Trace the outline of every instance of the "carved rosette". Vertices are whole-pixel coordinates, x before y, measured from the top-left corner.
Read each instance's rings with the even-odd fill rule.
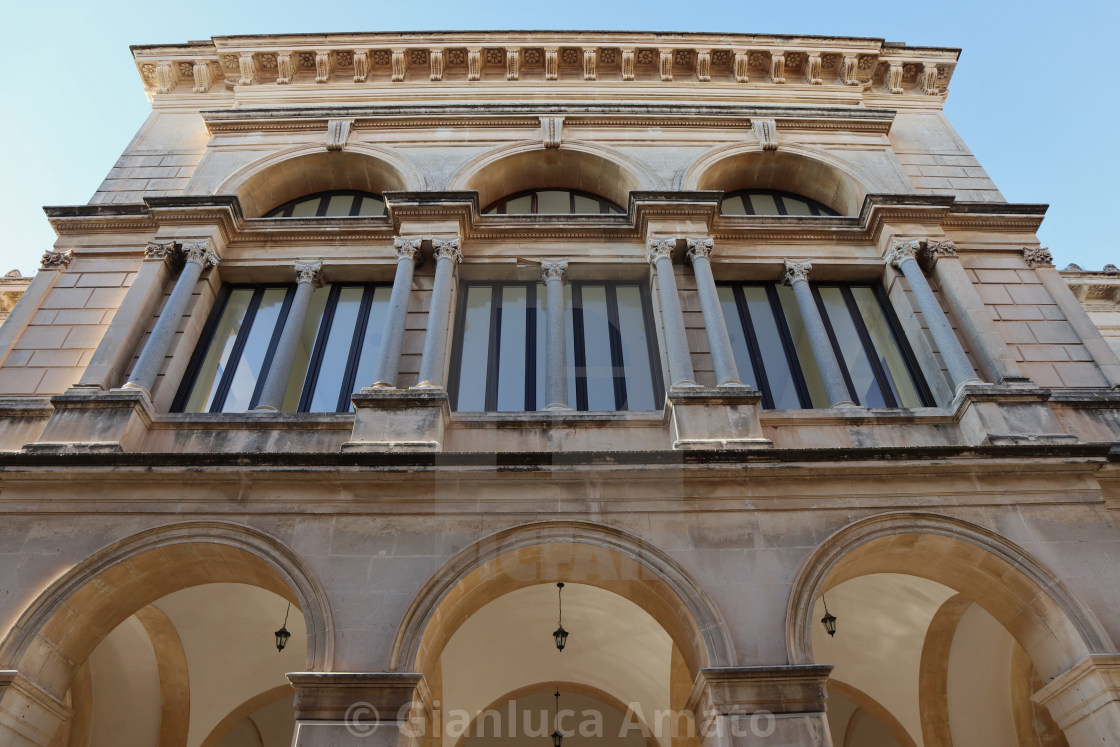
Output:
[[[887,264],[901,269],[902,264],[908,260],[913,260],[917,261],[921,248],[921,242],[918,240],[895,240],[892,244],[885,257]]]
[[[698,258],[709,259],[713,250],[714,241],[712,237],[691,237],[686,239],[688,259],[693,262]]]
[[[621,66],[622,80],[627,81],[633,81],[635,78],[635,50],[632,48],[623,48],[621,51]]]
[[[818,52],[813,52],[808,54],[806,70],[806,79],[810,85],[822,85],[823,81],[821,74],[822,65],[821,62],[821,54]]]
[[[212,86],[212,81],[210,68],[208,62],[204,60],[196,60],[193,64],[192,72],[193,72],[194,85],[193,92],[198,93],[205,93],[209,92]]]
[[[660,76],[662,81],[673,81],[673,49],[661,49],[659,52],[659,68]]]
[[[1023,247],[1023,253],[1024,259],[1029,267],[1033,269],[1039,267],[1054,267],[1051,253],[1046,247]],[[1106,266],[1106,271],[1111,266]]]
[[[199,242],[183,243],[182,248],[184,260],[188,263],[192,263],[200,265],[203,270],[216,266],[219,262],[219,256],[211,249],[209,240],[204,240]]]
[[[711,51],[706,50],[697,50],[696,55],[696,69],[698,81],[703,82],[710,82],[711,78]]]
[[[939,91],[937,85],[938,73],[937,64],[923,63],[921,72],[919,76],[919,85],[924,95],[937,95]]]
[[[566,259],[544,260],[541,261],[542,275],[542,279],[546,284],[551,281],[563,282],[568,265],[568,260]]]
[[[256,83],[258,78],[256,62],[253,53],[249,52],[242,52],[239,57],[239,67],[240,77],[238,81],[239,85],[247,86]]]
[[[888,89],[891,94],[903,94],[902,81],[904,69],[902,62],[892,62],[889,67],[887,85]]]
[[[545,48],[545,80],[558,80],[558,48]]]
[[[858,77],[858,57],[854,55],[845,55],[841,64],[840,79],[844,85],[853,86],[860,84]]]
[[[747,51],[743,50],[737,50],[734,54],[734,73],[736,81],[740,83],[745,83],[749,82],[749,55]]]
[[[671,260],[673,250],[676,244],[676,237],[663,237],[649,240],[646,258],[651,265],[656,265],[659,260],[666,259]]]
[[[785,260],[784,266],[785,270],[783,282],[787,285],[791,286],[798,282],[808,282],[808,278],[812,268],[811,260],[805,259],[803,260]]]
[[[57,251],[51,251],[46,251],[42,256],[40,268],[43,270],[61,270],[67,268],[73,259],[73,250]]]
[[[457,263],[462,263],[462,255],[460,247],[460,239],[458,237],[450,239],[433,239],[434,256],[437,260],[449,259]]]
[[[772,83],[777,84],[783,84],[786,82],[785,75],[785,52],[776,50],[771,52],[770,63],[770,72]]]
[[[430,64],[430,81],[442,81],[445,65],[444,54],[442,49],[435,49],[431,51],[429,60]]]
[[[309,284],[315,288],[323,287],[325,281],[322,270],[322,260],[314,260],[312,261],[299,261],[294,264],[294,268],[297,284]]]
[[[393,242],[393,246],[399,262],[402,259],[415,260],[415,257],[421,246],[422,238],[418,237],[394,237]]]
[[[583,48],[583,76],[584,80],[591,81],[596,79],[597,75],[597,63],[598,55],[597,48]]]
[[[353,62],[354,72],[353,81],[356,83],[361,83],[366,81],[369,71],[369,63],[367,51],[354,49],[353,52]]]
[[[391,50],[391,78],[392,82],[404,82],[407,70],[407,63],[406,50],[399,48],[395,48]]]
[[[520,48],[507,48],[506,53],[506,79],[512,81],[519,80]]]

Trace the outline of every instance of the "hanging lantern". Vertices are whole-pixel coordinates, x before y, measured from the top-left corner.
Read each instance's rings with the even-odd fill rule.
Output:
[[[290,609],[290,603],[289,603],[282,626],[279,630],[275,631],[275,644],[278,652],[282,652],[291,636],[290,632],[286,628],[286,623]]]
[[[828,611],[827,604],[822,593],[822,602],[824,602],[825,610],[825,616],[821,618],[821,622],[824,626],[826,631],[830,637],[835,636],[836,630],[836,624],[837,618]]]
[[[558,594],[558,604],[559,608],[558,629],[553,634],[555,645],[560,652],[564,650],[569,633],[562,627],[562,590],[565,585],[561,582],[557,582]]]
[[[553,744],[553,747],[562,747],[563,735],[559,730],[558,720],[559,706],[559,698],[560,694],[558,690],[554,693],[555,699],[555,717],[554,719],[555,729],[551,736]],[[562,583],[558,585],[562,587]]]

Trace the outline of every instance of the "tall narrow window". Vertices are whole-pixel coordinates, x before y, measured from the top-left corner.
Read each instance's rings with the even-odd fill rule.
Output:
[[[719,294],[741,378],[762,392],[764,409],[826,408],[828,403],[796,301],[790,288],[773,284],[732,284],[719,286]],[[865,407],[883,408],[931,406],[933,399],[882,290],[875,285],[817,284],[812,289],[853,401]]]
[[[544,347],[546,298],[542,285],[529,283],[468,283],[461,289],[449,394],[456,411],[531,411],[543,404],[545,372]],[[660,410],[663,393],[659,359],[651,329],[651,306],[645,287],[637,284],[574,282],[565,287],[568,352],[566,363],[571,408],[584,411]]]
[[[288,380],[282,410],[292,412],[344,412],[351,409],[350,395],[369,382],[378,351],[391,288],[379,285],[334,283],[315,290],[299,339],[295,360]],[[294,286],[228,286],[223,288],[172,409],[185,412],[243,412],[256,407],[294,292]]]

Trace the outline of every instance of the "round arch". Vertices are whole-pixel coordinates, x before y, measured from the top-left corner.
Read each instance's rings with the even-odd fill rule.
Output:
[[[1039,673],[1047,680],[1057,676],[1088,654],[1113,650],[1107,633],[1089,610],[1079,603],[1061,581],[1032,556],[997,534],[960,519],[925,513],[892,512],[861,519],[831,535],[801,566],[791,591],[786,614],[787,654],[792,665],[813,663],[811,632],[814,602],[820,594],[843,581],[873,573],[899,573],[925,578],[948,586],[990,612],[1011,634],[1027,652]]]
[[[584,191],[603,197],[627,210],[631,190],[662,189],[666,186],[633,161],[609,149],[585,143],[566,143],[560,148],[544,148],[540,142],[532,141],[505,146],[480,156],[467,163],[450,181],[449,190],[478,190],[480,209],[505,196],[537,188],[560,188]]]
[[[783,145],[779,150],[763,150],[759,144],[723,146],[707,153],[680,174],[678,188],[685,190],[713,190],[727,192],[753,188],[777,190],[801,195],[818,201],[844,215],[857,215],[867,194],[876,192],[895,191],[869,175],[857,172],[852,166],[816,149],[798,145]]]
[[[389,191],[401,191],[423,189],[423,178],[398,156],[390,151],[358,143],[341,151],[327,151],[321,146],[301,146],[270,154],[240,168],[218,185],[215,194],[236,194],[247,218],[259,218],[276,206],[305,195],[332,190],[354,190],[379,194]]]
[[[15,669],[61,702],[75,671],[104,637],[131,614],[165,595],[190,587],[219,581],[254,584],[288,599],[303,612],[307,631],[307,666],[310,671],[329,670],[333,658],[332,619],[325,592],[295,554],[267,534],[245,526],[222,522],[189,522],[152,528],[101,549],[56,579],[25,610],[0,645],[0,669]]]
[[[728,629],[713,602],[672,558],[643,540],[613,528],[577,522],[550,522],[524,525],[499,532],[461,551],[431,578],[412,603],[398,630],[390,661],[390,670],[433,671],[440,651],[460,624],[491,600],[525,586],[560,580],[588,584],[614,592],[640,606],[662,625],[678,647],[692,675],[706,667],[734,666],[737,662]]]

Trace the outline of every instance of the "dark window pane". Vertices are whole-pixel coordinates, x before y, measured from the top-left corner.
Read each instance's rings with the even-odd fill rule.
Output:
[[[851,291],[886,376],[896,399],[901,407],[921,407],[923,403],[898,345],[872,289],[865,286],[852,286]]]
[[[362,340],[362,345],[351,393],[356,392],[372,383],[372,378],[381,350],[383,332],[388,310],[391,287],[381,286],[373,289],[372,300]]]
[[[606,287],[602,285],[581,285],[585,351],[585,374],[587,383],[588,401],[588,409],[592,411],[612,411],[616,408],[614,389],[614,371],[610,346],[610,333],[606,297]]]
[[[488,286],[468,286],[464,313],[462,342],[460,353],[461,357],[460,373],[456,410],[461,411],[484,411],[489,346],[492,288]]]
[[[260,303],[236,365],[229,389],[222,407],[222,412],[244,412],[249,409],[254,391],[261,376],[263,366],[287,292],[287,288],[272,288],[264,291]]]
[[[231,353],[254,292],[252,288],[238,288],[231,291],[220,319],[211,338],[207,352],[196,376],[191,395],[184,409],[185,412],[205,412],[209,410],[215,393],[227,367],[228,359]]]
[[[639,286],[617,286],[616,292],[620,333],[623,352],[627,397],[626,410],[653,410],[660,409],[660,403],[656,403],[648,353],[649,347]]]
[[[528,292],[526,286],[507,286],[502,289],[501,323],[499,328],[500,348],[497,394],[497,411],[525,411],[526,341],[526,308]]]
[[[819,409],[827,408],[829,404],[803,321],[792,288],[783,285],[776,288],[791,336],[798,360],[810,397],[812,407]],[[769,371],[770,360],[767,356],[765,360]]]
[[[857,329],[839,287],[822,287],[818,289],[834,333],[859,404],[868,407],[884,407],[888,405],[880,388],[870,361],[865,351]]]
[[[325,345],[314,390],[311,395],[308,411],[315,412],[332,412],[336,410],[348,358],[354,335],[363,288],[351,286],[340,290]]]

